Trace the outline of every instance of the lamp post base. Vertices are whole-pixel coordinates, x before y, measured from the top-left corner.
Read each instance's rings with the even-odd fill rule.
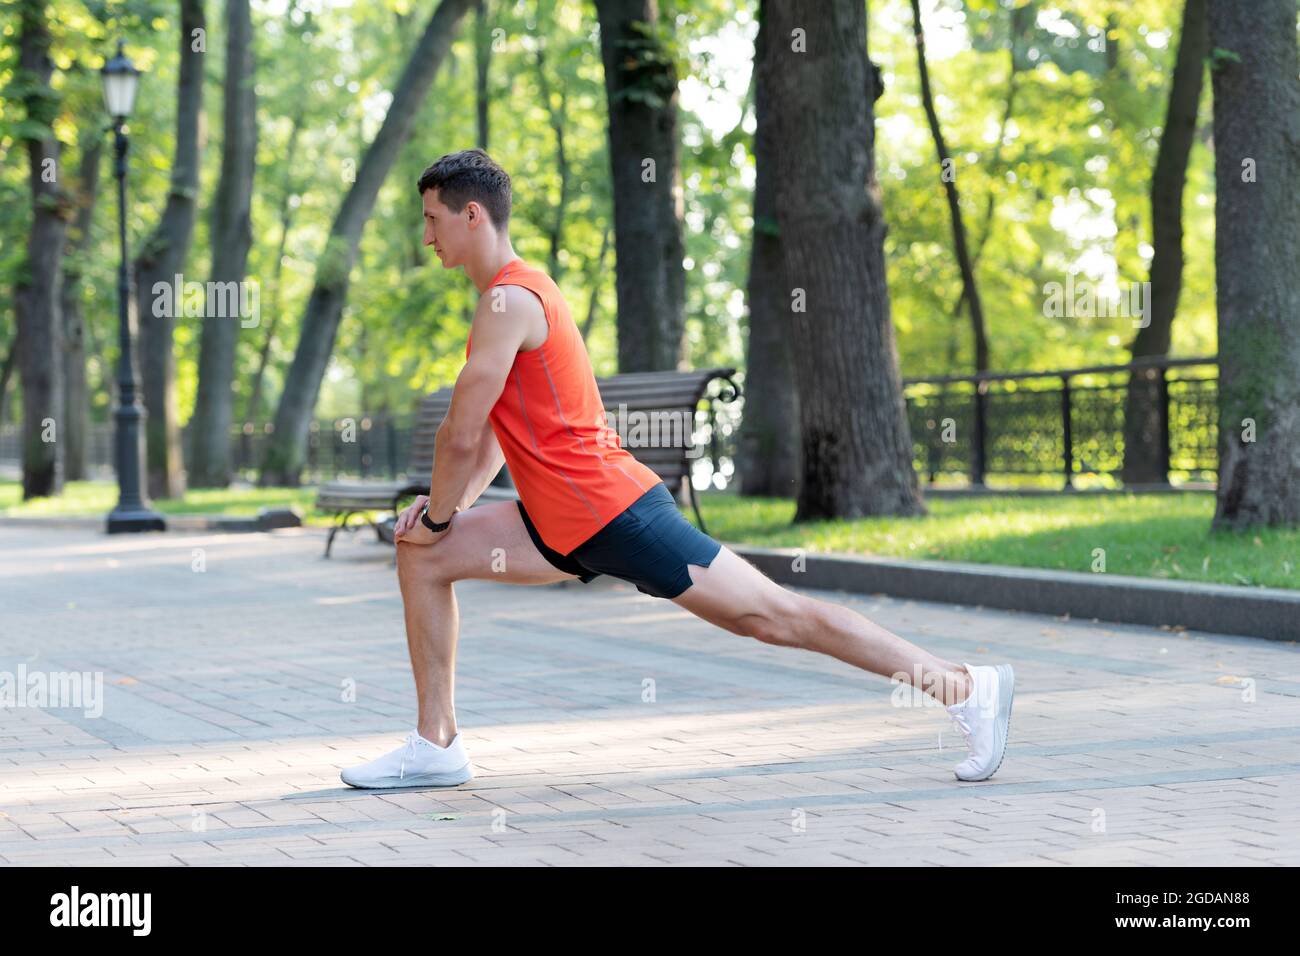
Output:
[[[166,530],[165,520],[161,514],[150,510],[120,510],[116,509],[107,516],[106,529],[108,534]]]

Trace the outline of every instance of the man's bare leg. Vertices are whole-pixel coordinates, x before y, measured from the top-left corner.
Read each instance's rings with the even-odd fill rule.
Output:
[[[454,704],[454,673],[460,619],[453,583],[465,579],[487,579],[520,584],[543,584],[577,579],[549,564],[532,543],[514,501],[498,501],[478,505],[457,514],[445,535],[433,545],[397,544],[397,570],[403,600],[408,646],[418,698],[418,733],[429,741],[445,748],[457,732]]]
[[[882,676],[901,679],[947,705],[964,701],[973,689],[971,677],[960,665],[936,656],[881,627],[851,609],[784,589],[724,545],[709,567],[688,566],[693,585],[675,599],[674,603],[728,631],[777,645],[803,648],[822,653]]]
[[[417,729],[422,737],[444,748],[457,733],[454,708],[454,670],[459,628],[459,612],[452,582],[439,580],[422,567],[424,556],[417,552],[434,548],[398,542],[398,574],[403,600],[408,649],[417,693],[418,709]]]

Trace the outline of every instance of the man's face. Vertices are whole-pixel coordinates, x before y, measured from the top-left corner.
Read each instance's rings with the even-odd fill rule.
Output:
[[[481,218],[478,203],[469,203],[458,213],[452,211],[438,200],[438,189],[428,189],[423,194],[423,210],[425,225],[423,245],[433,246],[444,268],[452,268],[462,265],[470,244],[471,232]]]

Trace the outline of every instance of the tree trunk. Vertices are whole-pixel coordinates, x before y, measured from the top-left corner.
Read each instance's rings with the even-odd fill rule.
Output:
[[[23,137],[28,153],[32,214],[25,269],[14,290],[19,348],[19,370],[23,397],[22,482],[24,499],[61,494],[64,480],[63,433],[64,428],[61,285],[65,237],[71,213],[68,197],[60,184],[60,147],[52,128],[61,98],[50,84],[53,68],[49,53],[51,39],[44,0],[23,0],[20,7],[19,68],[31,84],[22,96],[29,128]]]
[[[490,127],[490,96],[489,73],[492,49],[491,23],[489,17],[488,0],[478,0],[475,10],[475,60],[476,74],[475,91],[477,126],[477,146],[485,151],[489,149]],[[508,488],[512,486],[507,467],[503,465],[491,481],[492,486]],[[470,309],[464,320],[467,327],[471,324],[474,310]],[[422,249],[417,249],[416,261],[420,262]],[[538,56],[542,53],[539,47]]]
[[[89,245],[89,239],[97,197],[105,129],[96,123],[82,133],[82,151],[77,182],[76,211],[66,240],[61,295],[64,336],[63,361],[64,383],[64,432],[65,477],[68,481],[87,478],[86,453],[90,421],[90,410],[86,362],[85,324],[81,300],[82,267]]]
[[[535,57],[535,64],[541,97],[548,114],[556,142],[556,163],[560,184],[558,201],[554,210],[550,226],[545,231],[549,241],[548,274],[558,285],[561,271],[560,253],[566,211],[570,190],[570,173],[565,149],[566,102],[565,90],[561,84],[558,106],[552,104],[551,97],[552,91],[547,74],[544,48],[539,45]]]
[[[679,184],[676,67],[659,38],[658,0],[596,0],[608,105],[609,148],[613,189],[616,267],[618,355],[620,372],[663,370],[681,367],[686,356],[681,189]]]
[[[477,0],[475,8],[475,34],[477,144],[480,149],[487,150],[490,130],[490,89],[488,80],[492,49],[491,23],[489,17],[488,0]]]
[[[1149,276],[1149,295],[1145,300],[1147,324],[1139,329],[1131,345],[1131,360],[1169,354],[1171,332],[1179,298],[1184,261],[1182,247],[1182,205],[1189,156],[1194,140],[1208,39],[1206,23],[1206,0],[1188,0],[1184,5],[1182,31],[1171,82],[1166,116],[1153,174],[1150,196],[1154,250]],[[1125,406],[1123,480],[1126,485],[1168,482],[1162,445],[1161,387],[1154,374],[1132,374],[1129,380]]]
[[[222,164],[219,184],[213,201],[211,282],[236,289],[245,281],[247,257],[252,242],[250,216],[257,141],[254,41],[248,0],[227,0],[227,56],[224,95]],[[192,449],[188,480],[194,487],[226,487],[231,479],[231,425],[233,417],[233,379],[237,343],[242,321],[238,308],[229,316],[231,296],[219,296],[219,303],[208,302],[203,322],[196,403],[190,426]]]
[[[409,140],[420,107],[451,44],[459,23],[474,0],[442,0],[406,65],[381,128],[361,161],[356,177],[334,221],[327,244],[319,260],[315,282],[302,323],[300,337],[279,404],[260,479],[262,485],[297,484],[305,456],[308,427],[336,336],[361,235],[382,185],[402,146]]]
[[[1300,127],[1300,83],[1294,0],[1257,0],[1253,4],[1210,0],[1209,13],[1216,177],[1216,268],[1219,354],[1219,475],[1215,528],[1300,524],[1300,302]]]
[[[773,137],[768,81],[772,74],[764,65],[773,54],[768,24],[770,0],[759,0],[759,27],[755,42],[753,95],[755,116],[753,143],[756,170],[750,264],[746,291],[749,310],[744,409],[737,451],[737,471],[741,495],[797,496],[800,469],[799,407],[786,324],[790,285],[785,279],[780,235],[775,222],[776,144]]]
[[[301,190],[302,173],[291,163],[283,171],[277,216],[280,233],[272,269],[272,278],[268,318],[251,386],[248,393],[242,419],[244,427],[240,429],[241,457],[244,467],[255,467],[254,442],[247,424],[263,425],[266,416],[263,411],[265,383],[282,311],[283,289],[283,265],[294,212],[293,199]],[[284,154],[295,157],[299,137],[306,123],[307,107],[300,102],[295,111]],[[314,14],[308,11],[292,33],[296,41],[304,43],[303,36],[314,31]],[[404,31],[407,16],[396,14]],[[291,11],[299,5],[296,0],[291,5]],[[416,251],[420,249],[417,236]]]
[[[923,105],[939,162],[939,177],[944,189],[949,211],[954,243],[954,251],[962,280],[962,298],[970,315],[975,373],[989,370],[989,350],[981,299],[975,277],[973,261],[968,249],[958,190],[956,184],[956,169],[946,147],[933,98],[926,59],[924,33],[921,17],[919,0],[911,0],[913,31]],[[971,461],[970,481],[973,486],[983,486],[985,467],[980,444],[976,442],[976,452]],[[985,433],[985,401],[983,393],[977,391],[974,397],[973,427],[976,435]]]
[[[1031,5],[1015,7],[1010,13],[1008,41],[1008,76],[1003,111],[988,171],[993,177],[1002,175],[1002,153],[1008,127],[1014,111],[1020,71],[1016,45],[1030,30],[1034,21],[1034,10]],[[977,267],[992,231],[997,195],[997,190],[989,187],[980,224],[980,234],[971,257],[972,268]],[[966,290],[964,285],[952,312],[953,324],[953,336],[949,341],[947,367],[951,372],[956,370],[958,349],[957,322],[966,301]]]
[[[204,52],[194,50],[193,31],[205,28],[204,0],[182,0],[175,150],[169,192],[161,219],[135,261],[141,335],[141,367],[144,403],[146,410],[146,462],[148,493],[150,498],[172,498],[184,495],[185,485],[177,407],[174,329],[183,302],[174,299],[170,311],[155,297],[155,286],[172,287],[177,274],[182,274],[191,244],[195,220],[202,147],[201,137]]]
[[[280,233],[272,275],[272,292],[269,310],[270,314],[243,417],[244,423],[260,423],[262,419],[262,396],[266,372],[281,311],[283,263],[293,216],[292,199],[295,193],[293,166],[286,168],[278,214]],[[300,111],[295,115],[285,150],[286,155],[296,155],[296,144],[303,126],[304,114]],[[244,443],[244,461],[251,461],[251,436],[244,430],[241,439]]]
[[[7,422],[5,417],[8,389],[15,366],[16,367],[19,350],[17,331],[15,329],[15,335],[10,339],[4,360],[0,367],[0,427]]]
[[[796,521],[876,515],[916,515],[924,512],[915,472],[890,315],[883,248],[885,225],[874,165],[874,117],[872,76],[867,64],[865,7],[861,0],[789,0],[769,6],[773,52],[763,65],[773,115],[772,134],[776,149],[776,215],[791,306],[790,342],[799,396],[803,462]]]
[[[955,181],[955,167],[946,146],[935,107],[927,66],[924,35],[919,0],[911,0],[913,30],[923,104],[939,161],[940,176],[949,209],[955,252],[962,280],[963,296],[970,315],[975,361],[974,372],[988,371],[989,366],[989,352],[981,301],[967,244],[958,191]]]
[[[608,226],[603,230],[601,247],[597,256],[594,261],[594,269],[589,270],[588,278],[589,284],[589,295],[586,316],[580,328],[580,333],[585,344],[587,341],[598,313],[598,306],[599,296],[602,280],[605,273],[605,262],[611,242],[611,230]]]

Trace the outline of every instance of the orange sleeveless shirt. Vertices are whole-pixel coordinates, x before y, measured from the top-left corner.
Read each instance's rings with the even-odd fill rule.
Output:
[[[539,296],[550,332],[541,347],[517,353],[501,395],[490,413],[490,421],[523,505],[545,544],[567,556],[661,480],[652,470],[634,458],[620,443],[618,433],[607,426],[604,408],[584,342],[560,291],[549,275],[517,258],[503,266],[484,292],[498,285],[519,285]],[[468,360],[472,342],[467,338],[466,355]]]

